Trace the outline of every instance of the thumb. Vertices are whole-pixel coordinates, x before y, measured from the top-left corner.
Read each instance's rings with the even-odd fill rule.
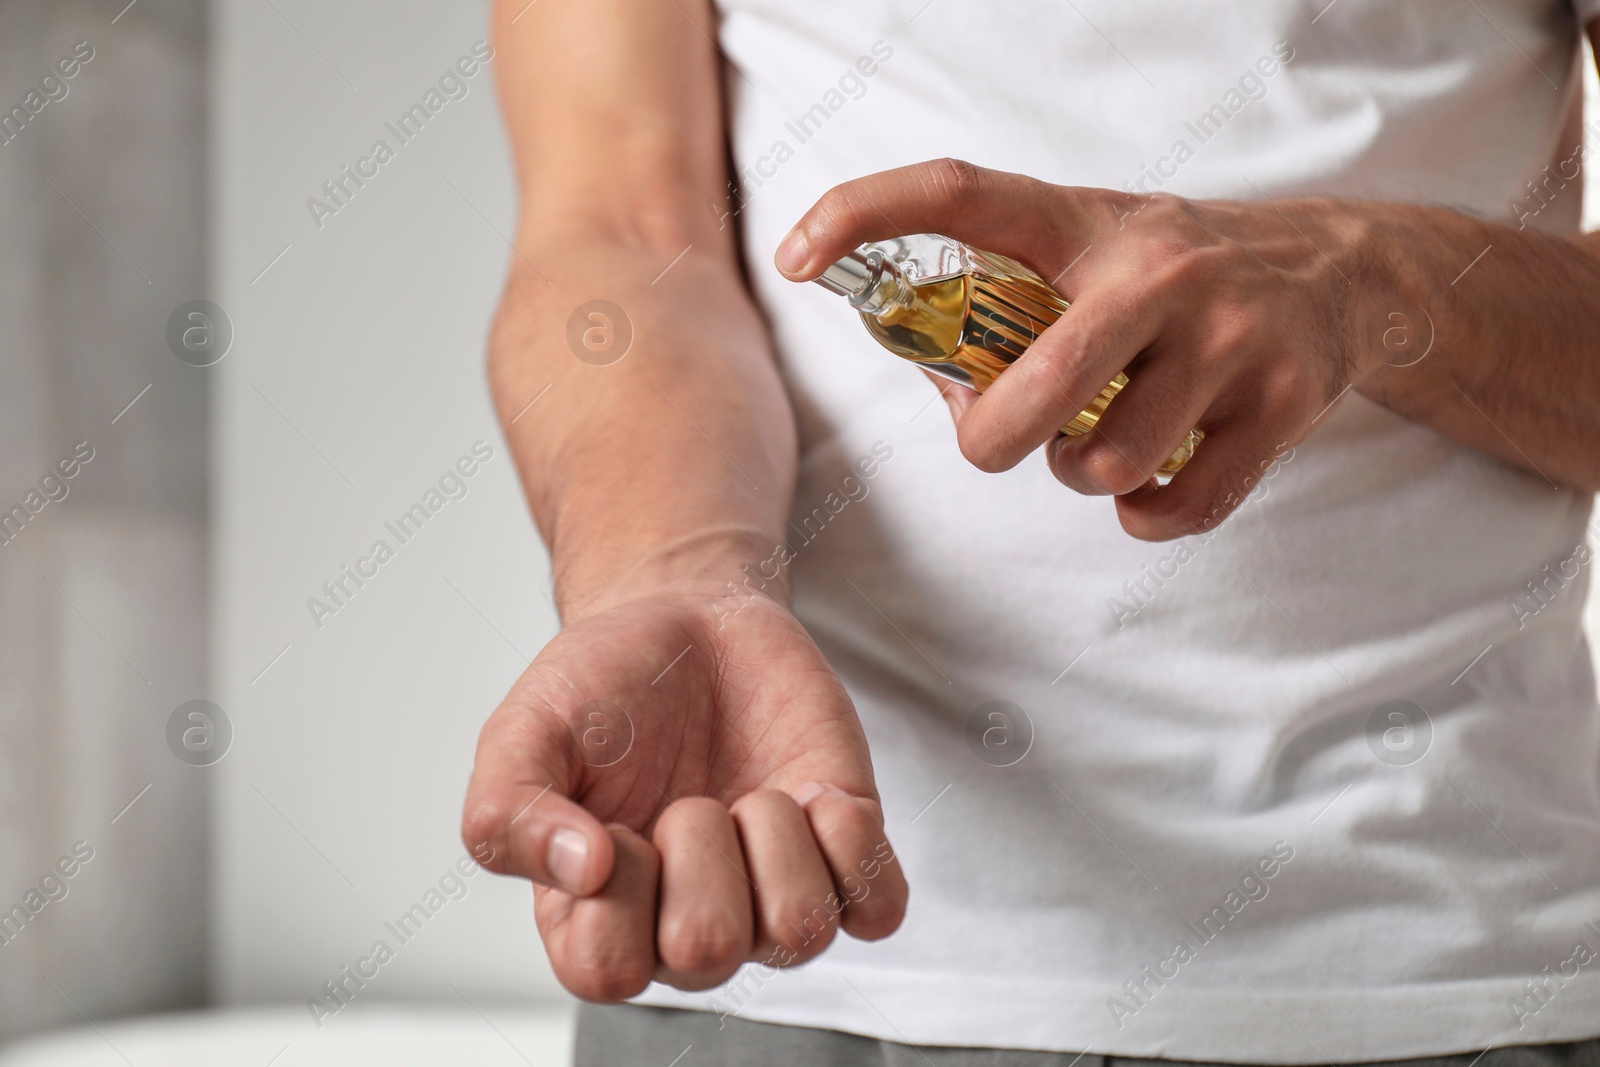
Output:
[[[578,777],[579,754],[576,741],[560,716],[521,704],[504,704],[489,718],[480,735],[464,807],[462,840],[481,866],[498,873],[515,874],[582,898],[598,892],[611,876],[615,860],[612,839],[598,819],[570,798]]]

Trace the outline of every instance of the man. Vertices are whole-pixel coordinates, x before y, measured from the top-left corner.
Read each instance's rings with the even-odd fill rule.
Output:
[[[535,884],[535,916],[556,975],[591,1007],[580,1018],[580,1063],[1070,1063],[1080,1055],[1258,1063],[1356,1062],[1459,1055],[1459,1065],[1599,1060],[1600,713],[1579,620],[1590,560],[1585,533],[1600,466],[1600,244],[1576,235],[1582,143],[1575,57],[1597,0],[1234,0],[1224,3],[803,3],[781,0],[507,0],[493,10],[523,211],[489,362],[496,402],[551,558],[564,626],[483,729],[463,834]],[[806,282],[862,241],[939,232],[1027,263],[1073,305],[983,397],[944,384],[956,431],[924,411],[934,396],[908,365],[880,350],[841,300]],[[1094,433],[1067,439],[1059,429],[1122,369],[1132,379]],[[1206,434],[1190,464],[1164,486],[1151,477],[1192,426]]]

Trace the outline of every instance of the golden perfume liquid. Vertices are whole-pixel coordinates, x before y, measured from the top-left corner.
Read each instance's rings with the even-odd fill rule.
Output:
[[[922,234],[865,245],[828,268],[816,281],[831,291],[849,298],[869,332],[889,351],[981,393],[1070,305],[1040,277],[1019,262],[938,235]],[[1130,380],[1121,372],[1060,432],[1076,437],[1093,429],[1109,404]],[[1177,472],[1189,459],[1204,434],[1195,428],[1158,471],[1167,477]]]

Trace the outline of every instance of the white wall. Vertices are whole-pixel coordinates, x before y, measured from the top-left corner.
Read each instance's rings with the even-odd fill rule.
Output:
[[[303,998],[384,936],[384,922],[411,907],[462,852],[456,836],[460,801],[478,727],[530,655],[554,633],[544,554],[530,526],[487,401],[480,353],[506,258],[511,195],[489,71],[470,79],[467,98],[451,102],[319,231],[305,204],[324,182],[365,154],[384,130],[484,35],[485,5],[363,0],[219,0],[214,9],[215,297],[233,319],[237,341],[215,371],[216,582],[220,625],[215,692],[237,729],[233,749],[220,765],[215,814],[215,990],[223,1002]],[[476,1000],[480,994],[553,993],[533,926],[527,884],[481,874],[376,979],[364,997],[455,996],[446,979]],[[476,440],[492,443],[496,457],[337,614],[315,627],[305,601],[380,538],[399,544],[383,526],[414,504]]]
[[[0,1038],[91,1016],[192,1006],[204,996],[206,776],[176,760],[164,741],[166,719],[179,704],[206,695],[206,387],[203,372],[182,364],[166,349],[163,325],[175,305],[198,295],[204,268],[203,217],[194,210],[204,186],[202,0],[149,0],[117,22],[98,0],[0,0],[0,107],[12,126],[0,139],[0,512],[10,513],[80,441],[90,461],[43,488],[57,497],[0,537],[0,912],[8,916],[30,891],[60,894],[25,924],[0,932]],[[10,110],[76,52],[74,74],[43,87],[55,97],[19,130]],[[63,881],[56,866],[80,840],[89,859]]]
[[[481,369],[482,341],[504,266],[511,201],[507,166],[487,75],[475,77],[466,100],[451,103],[320,231],[304,204],[344,163],[352,163],[483,34],[483,5],[391,0],[217,0],[215,32],[216,298],[232,316],[238,340],[215,372],[216,613],[221,624],[214,691],[238,730],[234,748],[220,765],[215,816],[215,982],[222,1001],[302,1000],[386,933],[382,924],[415,903],[458,855],[457,812],[477,728],[529,655],[554,633],[544,554],[531,529],[488,407]],[[470,997],[557,995],[537,943],[526,886],[482,875],[376,978],[366,997],[454,996],[447,979]],[[305,605],[321,584],[387,534],[383,525],[420,499],[441,472],[480,438],[495,445],[497,457],[343,609],[317,629]]]

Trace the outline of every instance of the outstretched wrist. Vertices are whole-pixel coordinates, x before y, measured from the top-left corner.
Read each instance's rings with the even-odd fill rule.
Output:
[[[588,555],[581,559],[564,559],[558,547],[555,555],[555,597],[562,619],[568,624],[620,604],[652,596],[702,596],[709,601],[734,596],[740,598],[763,597],[788,608],[790,593],[787,565],[781,540],[753,527],[721,526],[693,532],[631,555],[600,562]]]

